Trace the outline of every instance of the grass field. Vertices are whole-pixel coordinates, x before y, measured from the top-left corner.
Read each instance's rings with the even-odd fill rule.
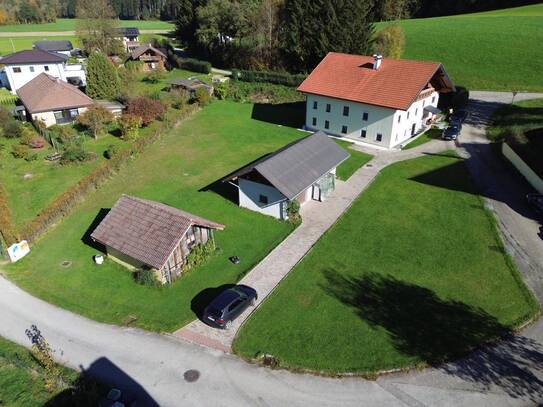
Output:
[[[45,32],[74,31],[77,23],[78,19],[73,19],[59,18],[56,22],[52,23],[36,24],[24,24],[4,25],[0,25],[0,32]],[[122,27],[136,27],[142,30],[162,30],[173,29],[174,25],[168,22],[155,20],[146,21],[142,20],[119,20],[118,25]]]
[[[23,406],[28,407],[49,405],[53,406],[72,405],[86,406],[97,405],[99,398],[105,393],[105,388],[89,381],[83,383],[78,373],[72,370],[60,367],[62,373],[58,385],[54,389],[46,390],[45,385],[47,377],[46,373],[33,357],[27,349],[0,337],[0,405],[10,407]],[[73,387],[77,384],[77,390]],[[85,387],[89,391],[84,391]]]
[[[346,141],[340,140],[335,140],[338,144],[344,148],[349,152],[350,156],[349,158],[337,167],[336,175],[338,179],[345,181],[349,179],[351,175],[368,162],[373,158],[373,156],[354,149],[352,147],[352,143]]]
[[[292,231],[292,225],[239,207],[233,202],[206,187],[244,165],[300,137],[304,134],[294,129],[251,119],[253,105],[230,102],[215,102],[152,145],[99,190],[93,193],[65,220],[41,239],[32,249],[32,253],[21,261],[5,268],[9,278],[29,292],[47,301],[97,320],[121,325],[127,318],[136,318],[135,325],[157,331],[171,331],[194,319],[191,302],[201,291],[236,281]],[[110,208],[123,193],[160,201],[189,211],[225,225],[225,230],[215,234],[221,251],[202,267],[192,270],[173,285],[159,289],[137,285],[127,270],[109,260],[99,267],[93,264],[92,257],[98,250],[84,242],[93,222],[103,208]],[[241,264],[235,266],[227,259],[235,254],[241,258]],[[66,268],[60,265],[65,260],[72,261],[71,266]]]
[[[401,22],[406,38],[406,47],[403,58],[429,60],[442,62],[455,83],[473,90],[510,90],[543,91],[543,83],[541,77],[541,62],[543,58],[543,4],[482,13],[434,18],[406,20]]]
[[[403,150],[410,149],[417,147],[430,141],[435,139],[439,139],[441,136],[443,130],[437,129],[430,129],[420,136],[408,144],[403,148]]]
[[[369,373],[384,369],[439,363],[445,359],[459,357],[481,341],[505,334],[537,313],[537,304],[504,253],[494,222],[476,192],[462,161],[450,152],[401,162],[386,168],[340,220],[317,243],[312,250],[243,326],[234,343],[235,352],[249,358],[261,353],[274,355],[283,366],[324,371]]]

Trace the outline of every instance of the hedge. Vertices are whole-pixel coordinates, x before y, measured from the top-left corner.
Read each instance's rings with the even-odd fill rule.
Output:
[[[12,219],[12,214],[8,204],[7,195],[6,191],[0,183],[0,240],[3,239],[8,246],[20,240]]]
[[[207,74],[211,73],[212,67],[211,63],[204,61],[196,59],[188,58],[182,58],[176,55],[170,55],[170,62],[173,66],[178,68],[201,73]]]
[[[57,197],[50,205],[45,208],[30,222],[23,228],[22,235],[29,241],[34,241],[65,216],[69,215],[77,203],[84,199],[86,195],[96,189],[101,185],[133,157],[142,152],[144,148],[159,139],[163,132],[173,129],[178,123],[193,114],[199,108],[197,104],[186,106],[176,118],[177,120],[171,121],[167,115],[154,132],[144,137],[140,137],[132,143],[130,147],[120,151],[104,162],[89,174],[83,178],[76,184],[67,189],[64,193]]]
[[[295,74],[276,72],[265,71],[249,70],[244,70],[232,69],[232,79],[247,82],[261,82],[296,87],[300,85],[307,76],[304,74]]]

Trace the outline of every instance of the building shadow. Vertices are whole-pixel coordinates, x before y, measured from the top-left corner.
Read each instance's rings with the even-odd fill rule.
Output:
[[[261,104],[257,103],[253,107],[251,118],[257,120],[279,125],[296,128],[300,128],[304,126],[305,122],[305,102],[294,102],[292,103],[270,104]]]
[[[79,376],[72,385],[46,402],[43,406],[50,407],[66,407],[70,406],[107,407],[116,405],[114,400],[108,400],[106,397],[111,387],[121,391],[121,396],[118,401],[127,406],[140,406],[153,407],[159,405],[147,391],[134,379],[107,358],[101,357],[92,363],[87,369],[81,368],[81,372]]]
[[[210,191],[219,195],[225,199],[235,204],[235,205],[239,205],[239,195],[237,187],[226,181],[222,179],[213,182],[200,189],[199,192],[208,192]]]
[[[215,298],[222,292],[226,290],[235,286],[234,284],[225,284],[218,287],[207,288],[199,292],[191,301],[191,310],[193,311],[197,318],[201,319],[205,308],[209,305],[211,301]]]
[[[91,238],[91,234],[102,221],[106,216],[110,210],[109,208],[101,208],[91,224],[85,232],[81,239],[84,244],[91,247],[96,250],[105,253],[106,251],[105,247],[101,244],[95,241]]]
[[[379,274],[371,274],[361,277],[345,277],[332,270],[323,272],[327,283],[320,286],[327,294],[353,309],[358,316],[372,327],[385,329],[395,349],[405,355],[413,356],[431,366],[439,367],[447,373],[468,381],[488,386],[498,386],[513,397],[520,397],[535,400],[543,394],[543,382],[536,376],[543,374],[543,350],[540,345],[526,338],[514,336],[511,330],[485,311],[458,301],[440,298],[429,289]],[[506,338],[499,346],[480,346],[500,338]],[[459,362],[443,365],[443,363],[466,356],[474,351],[469,357]]]

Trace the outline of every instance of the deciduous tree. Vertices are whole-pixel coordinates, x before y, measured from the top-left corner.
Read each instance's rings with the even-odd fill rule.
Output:
[[[76,14],[79,19],[76,25],[76,33],[80,40],[86,52],[100,51],[107,55],[117,54],[124,51],[121,43],[117,36],[117,23],[113,18],[115,14],[112,8],[107,0],[78,0]]]
[[[91,131],[95,140],[97,140],[99,133],[101,133],[107,124],[112,122],[114,118],[112,113],[110,111],[99,105],[94,105],[89,107],[85,112],[78,116],[77,122]]]
[[[405,42],[405,38],[403,30],[399,24],[393,24],[382,29],[377,32],[374,47],[375,52],[387,57],[396,59],[400,59],[404,49]]]

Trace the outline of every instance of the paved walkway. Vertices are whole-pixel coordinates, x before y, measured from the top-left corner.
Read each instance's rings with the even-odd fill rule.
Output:
[[[453,143],[436,140],[415,148],[404,151],[368,151],[375,155],[374,159],[354,173],[347,182],[338,181],[335,190],[325,202],[310,201],[303,206],[301,212],[303,223],[242,279],[239,284],[247,285],[257,290],[258,300],[255,307],[250,307],[233,322],[231,330],[220,330],[209,326],[199,320],[196,320],[175,332],[175,336],[206,346],[221,350],[225,352],[230,352],[233,341],[240,327],[251,314],[295,266],[309,251],[318,240],[338,219],[350,206],[353,202],[375,178],[383,168],[395,162],[420,156],[426,153],[436,153],[454,147]],[[367,151],[362,147],[356,146],[355,148]]]

